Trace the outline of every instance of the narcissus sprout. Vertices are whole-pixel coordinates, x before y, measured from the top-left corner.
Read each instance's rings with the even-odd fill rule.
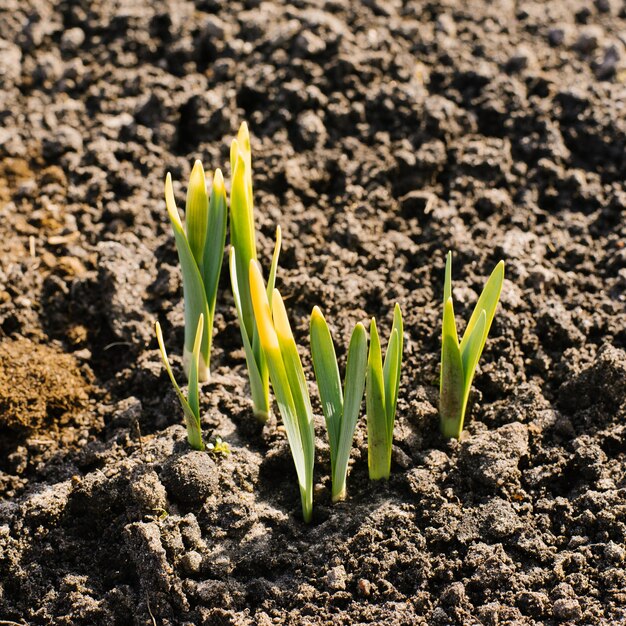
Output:
[[[179,386],[172,371],[164,344],[161,327],[158,320],[155,325],[157,339],[163,362],[182,407],[187,429],[188,441],[191,447],[197,450],[204,450],[205,446],[202,437],[200,424],[199,401],[199,373],[200,353],[202,341],[204,321],[202,313],[198,320],[196,334],[189,364],[188,396],[186,399]]]
[[[447,438],[459,438],[463,429],[464,419],[472,381],[493,320],[500,295],[504,278],[504,261],[499,261],[484,287],[468,323],[460,343],[458,339],[454,314],[451,283],[452,253],[448,252],[445,271],[440,384],[440,425],[443,436]]]
[[[257,262],[256,237],[254,220],[250,140],[247,126],[244,121],[240,127],[237,138],[231,144],[230,158],[232,175],[230,218],[230,237],[231,243],[229,263],[232,288],[237,311],[248,371],[254,412],[259,421],[265,422],[270,414],[269,383],[268,369],[260,342],[253,309],[250,290],[249,269],[251,261]],[[267,296],[271,306],[281,241],[281,232],[278,226],[276,233],[276,241],[268,279]]]
[[[396,302],[392,329],[383,364],[381,345],[374,317],[370,325],[370,342],[366,381],[366,403],[368,438],[368,454],[369,476],[371,480],[388,479],[390,474],[392,444],[403,352],[403,323],[400,307]]]
[[[207,194],[204,170],[200,161],[196,161],[191,173],[186,198],[185,229],[182,223],[175,203],[171,175],[167,174],[165,185],[165,197],[168,214],[173,228],[176,246],[182,271],[185,319],[185,334],[183,354],[183,366],[188,379],[198,319],[201,315],[205,320],[199,355],[198,377],[200,381],[208,380],[210,373],[210,357],[217,288],[223,259],[226,231],[227,207],[223,176],[219,168],[215,171],[210,199]]]
[[[281,295],[278,290],[274,288],[271,309],[265,285],[257,262],[251,259],[249,270],[251,300],[258,330],[260,343],[266,359],[272,386],[284,424],[296,469],[300,489],[303,517],[306,522],[311,521],[313,505],[313,472],[315,449],[315,440],[313,415],[305,376]]]
[[[333,341],[326,321],[317,305],[312,312],[310,326],[311,353],[329,440],[331,461],[332,497],[333,502],[346,499],[346,477],[354,433],[360,412],[364,391],[367,362],[367,337],[364,325],[358,322],[353,331],[348,350],[344,388],[342,389],[338,365]]]

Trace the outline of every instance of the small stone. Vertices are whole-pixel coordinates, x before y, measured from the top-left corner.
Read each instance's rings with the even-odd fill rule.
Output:
[[[366,597],[371,595],[371,584],[369,580],[363,578],[358,580],[358,589],[361,594]]]
[[[565,36],[565,32],[563,28],[551,28],[548,32],[548,41],[551,47],[555,47],[559,46],[564,42]]]
[[[553,613],[556,618],[562,621],[577,621],[581,619],[582,615],[582,611],[578,600],[574,598],[562,598],[555,601],[553,605]]]
[[[339,565],[330,569],[326,575],[326,581],[329,588],[336,591],[341,591],[346,589],[346,583],[347,577],[345,569],[342,565]]]
[[[299,137],[304,146],[309,148],[313,148],[324,144],[327,138],[327,133],[323,122],[315,112],[311,111],[305,111],[298,116],[297,120]]]
[[[448,606],[460,606],[465,599],[465,587],[461,581],[453,583],[443,590],[441,597],[442,603]]]
[[[60,47],[62,51],[71,53],[76,52],[85,41],[85,32],[80,28],[76,27],[67,30],[62,34]]]
[[[202,555],[195,551],[188,551],[182,558],[180,563],[182,568],[187,575],[194,575],[199,573],[201,569],[202,563]]]
[[[626,558],[626,550],[621,546],[612,541],[611,541],[604,546],[604,556],[606,560],[615,564],[619,564],[623,563]]]

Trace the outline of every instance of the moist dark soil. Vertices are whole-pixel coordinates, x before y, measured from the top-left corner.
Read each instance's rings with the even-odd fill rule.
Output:
[[[0,16],[0,616],[1,624],[58,625],[613,624],[626,622],[626,8],[620,0],[500,1],[316,0],[293,2],[2,0]],[[229,145],[243,119],[251,126],[259,250],[267,265],[276,224],[282,225],[284,244],[278,279],[311,382],[307,316],[319,304],[331,325],[342,363],[352,325],[375,316],[386,338],[396,300],[403,309],[407,336],[390,481],[369,483],[364,419],[357,427],[345,503],[331,505],[328,444],[314,385],[317,443],[314,521],[303,524],[295,473],[280,420],[259,426],[252,416],[243,351],[226,271],[219,287],[211,381],[202,387],[202,427],[207,442],[219,436],[230,445],[230,456],[190,451],[180,409],[159,358],[152,322],[160,319],[177,376],[182,380],[183,309],[180,271],[162,194],[165,173],[171,170],[180,207],[193,159],[227,170]],[[500,258],[508,264],[502,297],[475,383],[462,441],[444,442],[438,432],[437,398],[444,255],[454,251],[453,277],[457,316],[466,321],[489,272]]]

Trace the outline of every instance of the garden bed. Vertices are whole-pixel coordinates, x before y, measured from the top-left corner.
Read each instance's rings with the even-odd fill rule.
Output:
[[[618,2],[347,2],[163,2],[66,2],[9,0],[10,10],[0,16],[0,406],[0,621],[22,624],[255,624],[614,624],[626,621],[626,221],[625,14]],[[312,384],[317,438],[313,523],[303,524],[295,471],[280,420],[259,425],[252,416],[243,350],[226,268],[219,286],[211,381],[202,387],[203,433],[229,443],[229,457],[189,450],[178,402],[161,363],[152,325],[159,318],[176,371],[182,372],[183,315],[181,277],[162,192],[165,173],[185,181],[195,158],[228,174],[228,147],[242,119],[251,127],[259,252],[267,267],[277,223],[282,226],[283,244],[278,280],[311,384],[308,315],[319,304],[331,326],[343,360],[350,328],[375,316],[386,338],[396,300],[403,309],[406,340],[390,481],[368,482],[365,419],[357,427],[345,502],[331,505],[329,452],[316,390]],[[495,262],[507,261],[501,302],[476,376],[463,440],[445,442],[438,431],[438,375],[445,252],[454,250],[454,293],[458,316],[466,320]],[[174,186],[181,207],[185,187]]]

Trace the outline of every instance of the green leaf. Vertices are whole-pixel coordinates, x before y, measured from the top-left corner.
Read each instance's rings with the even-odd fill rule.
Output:
[[[278,263],[282,242],[282,234],[281,227],[277,225],[276,231],[274,251],[273,252],[267,284],[267,292],[268,300],[271,307],[272,301],[272,296],[275,285]]]
[[[265,285],[258,264],[252,260],[250,267],[250,290],[260,342],[266,357],[271,381],[290,445],[300,487],[303,516],[306,522],[311,521],[312,511],[314,449],[315,443],[312,411],[305,378],[280,293],[275,289],[273,296],[273,306],[271,311]]]
[[[440,416],[442,433],[446,437],[459,437],[462,431],[469,394],[475,371],[484,347],[495,313],[504,280],[504,261],[499,261],[488,280],[478,300],[461,341],[459,345],[454,315],[451,293],[451,252],[447,255],[444,288],[444,311],[442,329],[442,352],[440,382]]]
[[[464,349],[460,349],[463,366],[464,380],[464,392],[468,395],[473,378],[484,344],[484,336],[486,324],[486,312],[482,310],[477,322],[474,326],[466,344]]]
[[[253,337],[254,327],[252,306],[250,298],[249,283],[249,269],[250,261],[257,259],[255,233],[251,199],[248,195],[246,164],[244,159],[239,153],[234,169],[231,188],[230,225],[230,233],[231,243],[236,251],[236,265],[238,281],[241,289],[240,298],[244,325],[249,338]]]
[[[388,479],[390,470],[387,460],[389,447],[387,419],[385,407],[385,391],[380,340],[377,331],[375,319],[372,318],[370,326],[370,343],[368,359],[366,382],[366,405],[368,436],[368,455],[369,475],[371,480]]]
[[[332,478],[332,493],[333,501],[344,499],[346,491],[346,478],[348,465],[355,429],[359,416],[364,392],[367,367],[367,336],[364,325],[358,322],[353,331],[348,350],[345,380],[343,410],[338,447],[334,455],[335,459]]]
[[[453,304],[452,298],[450,296],[445,304],[444,311],[440,381],[440,416],[442,433],[446,438],[459,437],[462,430],[463,417],[462,413],[464,390],[464,379],[463,368],[454,319]]]
[[[197,426],[199,430],[199,388],[198,371],[199,353],[204,323],[203,315],[201,315],[198,320],[190,371],[188,394],[188,401],[194,415],[197,419]]]
[[[190,395],[192,394],[192,390],[195,389],[195,395],[194,406],[186,399],[177,382],[172,371],[164,344],[162,332],[159,322],[156,322],[155,329],[162,360],[176,393],[184,413],[188,436],[188,441],[192,448],[199,450],[204,449],[200,427],[198,395],[198,360],[195,361],[196,365],[192,367],[192,372],[195,383],[190,382]],[[199,318],[195,344],[199,349],[202,330],[202,318]],[[198,356],[199,350],[194,353]]]
[[[389,344],[385,358],[383,370],[384,375],[385,387],[386,408],[390,441],[393,439],[393,433],[400,379],[403,350],[403,324],[400,306],[396,303],[394,310],[394,319]]]
[[[299,422],[299,427],[308,458],[313,458],[314,446],[314,440],[311,436],[313,427],[313,414],[306,380],[300,358],[291,329],[284,304],[279,291],[274,288],[272,311],[273,322],[283,360],[287,374]]]
[[[201,268],[203,264],[203,258],[207,233],[209,206],[209,202],[206,189],[206,183],[204,171],[200,161],[196,160],[190,176],[187,192],[185,214],[186,212],[186,231],[188,243],[195,260],[198,267]]]
[[[504,262],[500,261],[495,267],[484,288],[475,307],[462,339],[460,347],[462,354],[476,325],[483,310],[485,311],[486,317],[486,321],[482,341],[478,355],[479,360],[484,346],[493,320],[503,284],[504,276]]]
[[[205,288],[206,297],[211,317],[208,330],[211,336],[212,331],[218,285],[223,261],[226,235],[227,219],[227,203],[223,177],[221,171],[217,169],[214,175],[209,205],[207,226],[202,268],[202,277]]]
[[[336,461],[336,454],[339,447],[343,408],[343,396],[335,349],[327,323],[319,308],[315,306],[311,315],[310,330],[311,354],[322,406],[328,432],[331,455],[331,465],[333,473]]]
[[[185,339],[183,357],[183,363],[186,375],[189,376],[197,320],[202,314],[206,320],[210,319],[209,310],[202,278],[183,228],[175,203],[171,176],[168,172],[166,179],[165,190],[166,204],[170,221],[172,225],[183,277],[184,308],[185,316]],[[201,380],[208,380],[209,352],[209,346],[208,333],[205,329],[200,350],[199,375]]]
[[[398,361],[399,337],[397,329],[393,329],[391,334],[383,367],[383,378],[385,389],[385,411],[388,435],[388,439],[391,440],[395,418],[395,407],[393,403],[399,371],[397,367]]]
[[[444,285],[444,305],[452,296],[451,276],[452,266],[452,253],[453,252],[449,251],[446,256],[445,276]]]
[[[270,410],[269,390],[266,373],[265,381],[258,365],[252,345],[245,329],[241,305],[239,286],[236,269],[236,250],[231,245],[229,257],[229,265],[233,294],[243,343],[247,366],[255,415],[260,421],[265,422],[269,418]],[[263,365],[267,367],[264,360]]]

